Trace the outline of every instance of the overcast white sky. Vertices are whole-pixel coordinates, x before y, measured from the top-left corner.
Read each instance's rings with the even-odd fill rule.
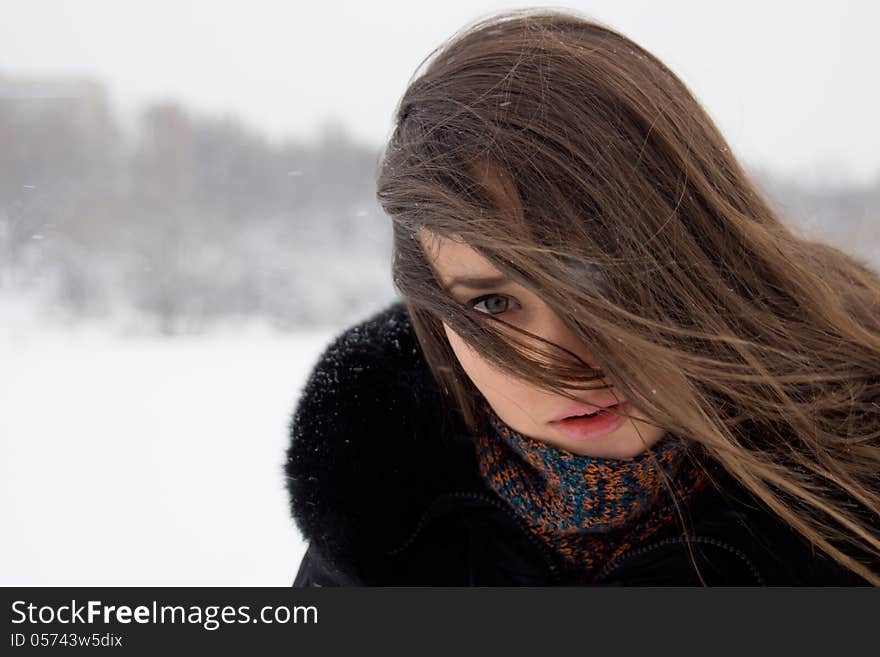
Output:
[[[446,0],[436,3],[371,0],[339,2],[180,0],[0,0],[0,75],[91,75],[106,82],[115,108],[129,116],[146,102],[173,97],[195,112],[216,115],[232,113],[274,138],[287,136],[308,138],[327,117],[339,118],[354,136],[380,145],[390,133],[393,110],[409,78],[426,53],[464,25],[495,10],[538,4],[463,0]],[[576,9],[618,29],[660,57],[684,79],[717,122],[743,162],[815,182],[869,181],[880,175],[880,95],[877,82],[879,3],[868,0],[703,2],[683,0],[593,0],[551,6]]]

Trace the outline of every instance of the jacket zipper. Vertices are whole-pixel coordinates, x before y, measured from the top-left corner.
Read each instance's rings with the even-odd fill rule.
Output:
[[[607,564],[592,583],[597,583],[611,573],[620,568],[621,564],[635,557],[643,555],[655,549],[675,543],[682,543],[686,542],[711,544],[725,549],[744,561],[760,587],[766,585],[763,578],[752,560],[739,549],[723,541],[710,537],[694,536],[690,537],[682,536],[668,538],[637,548],[629,550],[620,555]]]
[[[444,494],[435,499],[431,506],[423,513],[411,534],[399,547],[387,552],[389,556],[396,555],[409,547],[415,540],[421,532],[427,520],[432,514],[432,507],[440,500],[449,498],[479,500],[499,509],[510,518],[542,555],[550,572],[551,581],[555,584],[560,582],[560,569],[549,547],[543,544],[529,529],[522,519],[500,501],[486,494],[470,491],[457,491]]]

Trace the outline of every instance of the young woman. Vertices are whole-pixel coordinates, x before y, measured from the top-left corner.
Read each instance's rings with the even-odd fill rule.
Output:
[[[294,517],[309,546],[293,585],[840,585],[880,583],[880,277],[867,266],[832,246],[798,237],[781,222],[736,159],[715,125],[681,81],[656,58],[618,32],[572,13],[526,10],[495,15],[455,35],[410,84],[402,99],[378,175],[378,197],[394,226],[393,280],[403,300],[346,332],[327,349],[307,383],[292,420],[286,472]]]

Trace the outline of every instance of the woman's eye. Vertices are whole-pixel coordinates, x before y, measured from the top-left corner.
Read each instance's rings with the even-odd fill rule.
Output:
[[[495,294],[489,294],[473,299],[467,304],[471,307],[487,314],[494,315],[500,315],[508,311],[510,304],[510,299],[506,296]],[[485,304],[485,311],[478,307]]]

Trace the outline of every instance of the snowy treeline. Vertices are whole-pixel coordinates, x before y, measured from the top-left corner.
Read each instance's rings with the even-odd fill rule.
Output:
[[[0,291],[44,296],[47,303],[77,316],[99,316],[126,305],[156,320],[156,328],[169,332],[188,331],[225,316],[261,316],[286,329],[352,320],[393,294],[388,269],[391,230],[373,198],[374,175],[379,149],[351,142],[340,127],[329,124],[313,143],[271,143],[235,119],[195,117],[175,103],[147,107],[134,128],[123,129],[110,109],[103,87],[91,81],[14,82],[0,77]]]

